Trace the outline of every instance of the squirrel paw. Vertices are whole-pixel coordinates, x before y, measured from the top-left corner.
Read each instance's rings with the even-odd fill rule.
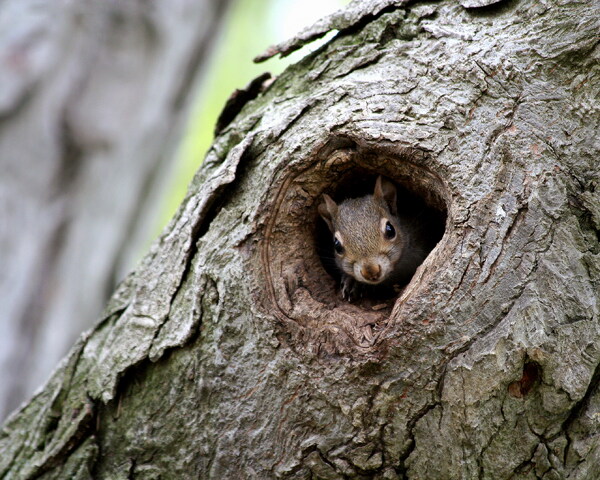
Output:
[[[342,299],[352,302],[358,299],[362,296],[362,289],[360,284],[352,277],[347,275],[343,275],[342,278],[340,287]]]

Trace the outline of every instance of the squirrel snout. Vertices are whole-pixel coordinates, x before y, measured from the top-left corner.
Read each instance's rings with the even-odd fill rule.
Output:
[[[361,267],[360,272],[361,274],[367,281],[374,282],[378,281],[381,275],[382,270],[380,264],[366,264]]]

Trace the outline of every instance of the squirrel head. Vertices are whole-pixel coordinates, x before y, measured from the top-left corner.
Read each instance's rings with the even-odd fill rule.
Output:
[[[318,208],[319,213],[325,221],[333,235],[333,241],[336,263],[343,272],[360,282],[375,285],[382,283],[389,278],[402,254],[404,242],[402,227],[397,216],[396,189],[391,182],[379,176],[376,181],[373,194],[358,198],[343,200],[339,205],[327,195],[323,194],[323,201]]]

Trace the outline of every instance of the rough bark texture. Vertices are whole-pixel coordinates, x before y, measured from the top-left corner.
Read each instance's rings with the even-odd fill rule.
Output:
[[[83,330],[93,325],[117,283],[132,266],[156,222],[157,202],[166,185],[174,141],[179,135],[193,80],[227,2],[179,0],[153,2],[152,6],[137,0],[123,2],[8,0],[0,4],[0,218],[0,313],[0,419],[38,388]]]
[[[597,2],[523,1],[470,10],[452,1],[391,5],[354,23],[323,48],[285,72],[222,130],[175,218],[140,266],[116,291],[99,325],[76,345],[44,390],[6,423],[0,441],[0,473],[7,478],[95,478],[423,479],[596,478],[600,477],[600,372],[600,229],[598,68],[600,7]],[[404,290],[385,305],[340,302],[334,279],[323,268],[316,244],[319,234],[317,207],[321,192],[334,193],[383,173],[446,217],[445,234]]]

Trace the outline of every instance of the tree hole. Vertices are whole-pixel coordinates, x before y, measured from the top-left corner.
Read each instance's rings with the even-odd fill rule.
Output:
[[[299,349],[338,354],[351,351],[371,354],[379,336],[390,318],[397,298],[405,292],[406,285],[420,288],[413,275],[416,268],[424,289],[433,276],[426,274],[436,264],[427,257],[444,235],[446,229],[450,195],[436,170],[440,166],[424,152],[413,148],[337,137],[332,139],[315,151],[309,160],[288,166],[274,183],[268,198],[271,203],[265,223],[264,241],[258,251],[263,276],[258,284],[269,302],[267,311],[276,314]],[[349,301],[341,296],[340,284],[342,276],[333,256],[333,235],[319,213],[319,207],[326,193],[335,203],[372,194],[379,176],[386,179],[385,197],[389,198],[389,185],[393,185],[396,193],[395,214],[418,233],[419,247],[423,249],[423,269],[417,264],[401,284],[365,287],[360,297]]]
[[[520,380],[511,383],[508,387],[509,394],[515,398],[522,398],[528,395],[541,378],[541,368],[536,362],[529,361],[524,364],[522,376]]]
[[[385,302],[397,296],[410,281],[417,268],[440,240],[444,234],[447,214],[444,204],[431,202],[430,195],[424,195],[412,183],[413,179],[401,176],[397,179],[384,176],[381,177],[394,186],[396,195],[397,218],[412,237],[414,244],[405,248],[401,255],[412,257],[404,273],[400,275],[394,280],[375,285],[360,283],[357,288],[359,297],[351,300],[353,303],[371,306]],[[363,199],[373,194],[377,179],[381,174],[377,171],[361,168],[355,168],[346,172],[335,182],[328,186],[325,191],[338,205],[348,199]],[[315,240],[315,247],[324,269],[335,281],[339,295],[343,274],[336,261],[336,253],[334,249],[334,236],[324,219],[319,214],[316,219]],[[357,227],[357,233],[361,230]]]

